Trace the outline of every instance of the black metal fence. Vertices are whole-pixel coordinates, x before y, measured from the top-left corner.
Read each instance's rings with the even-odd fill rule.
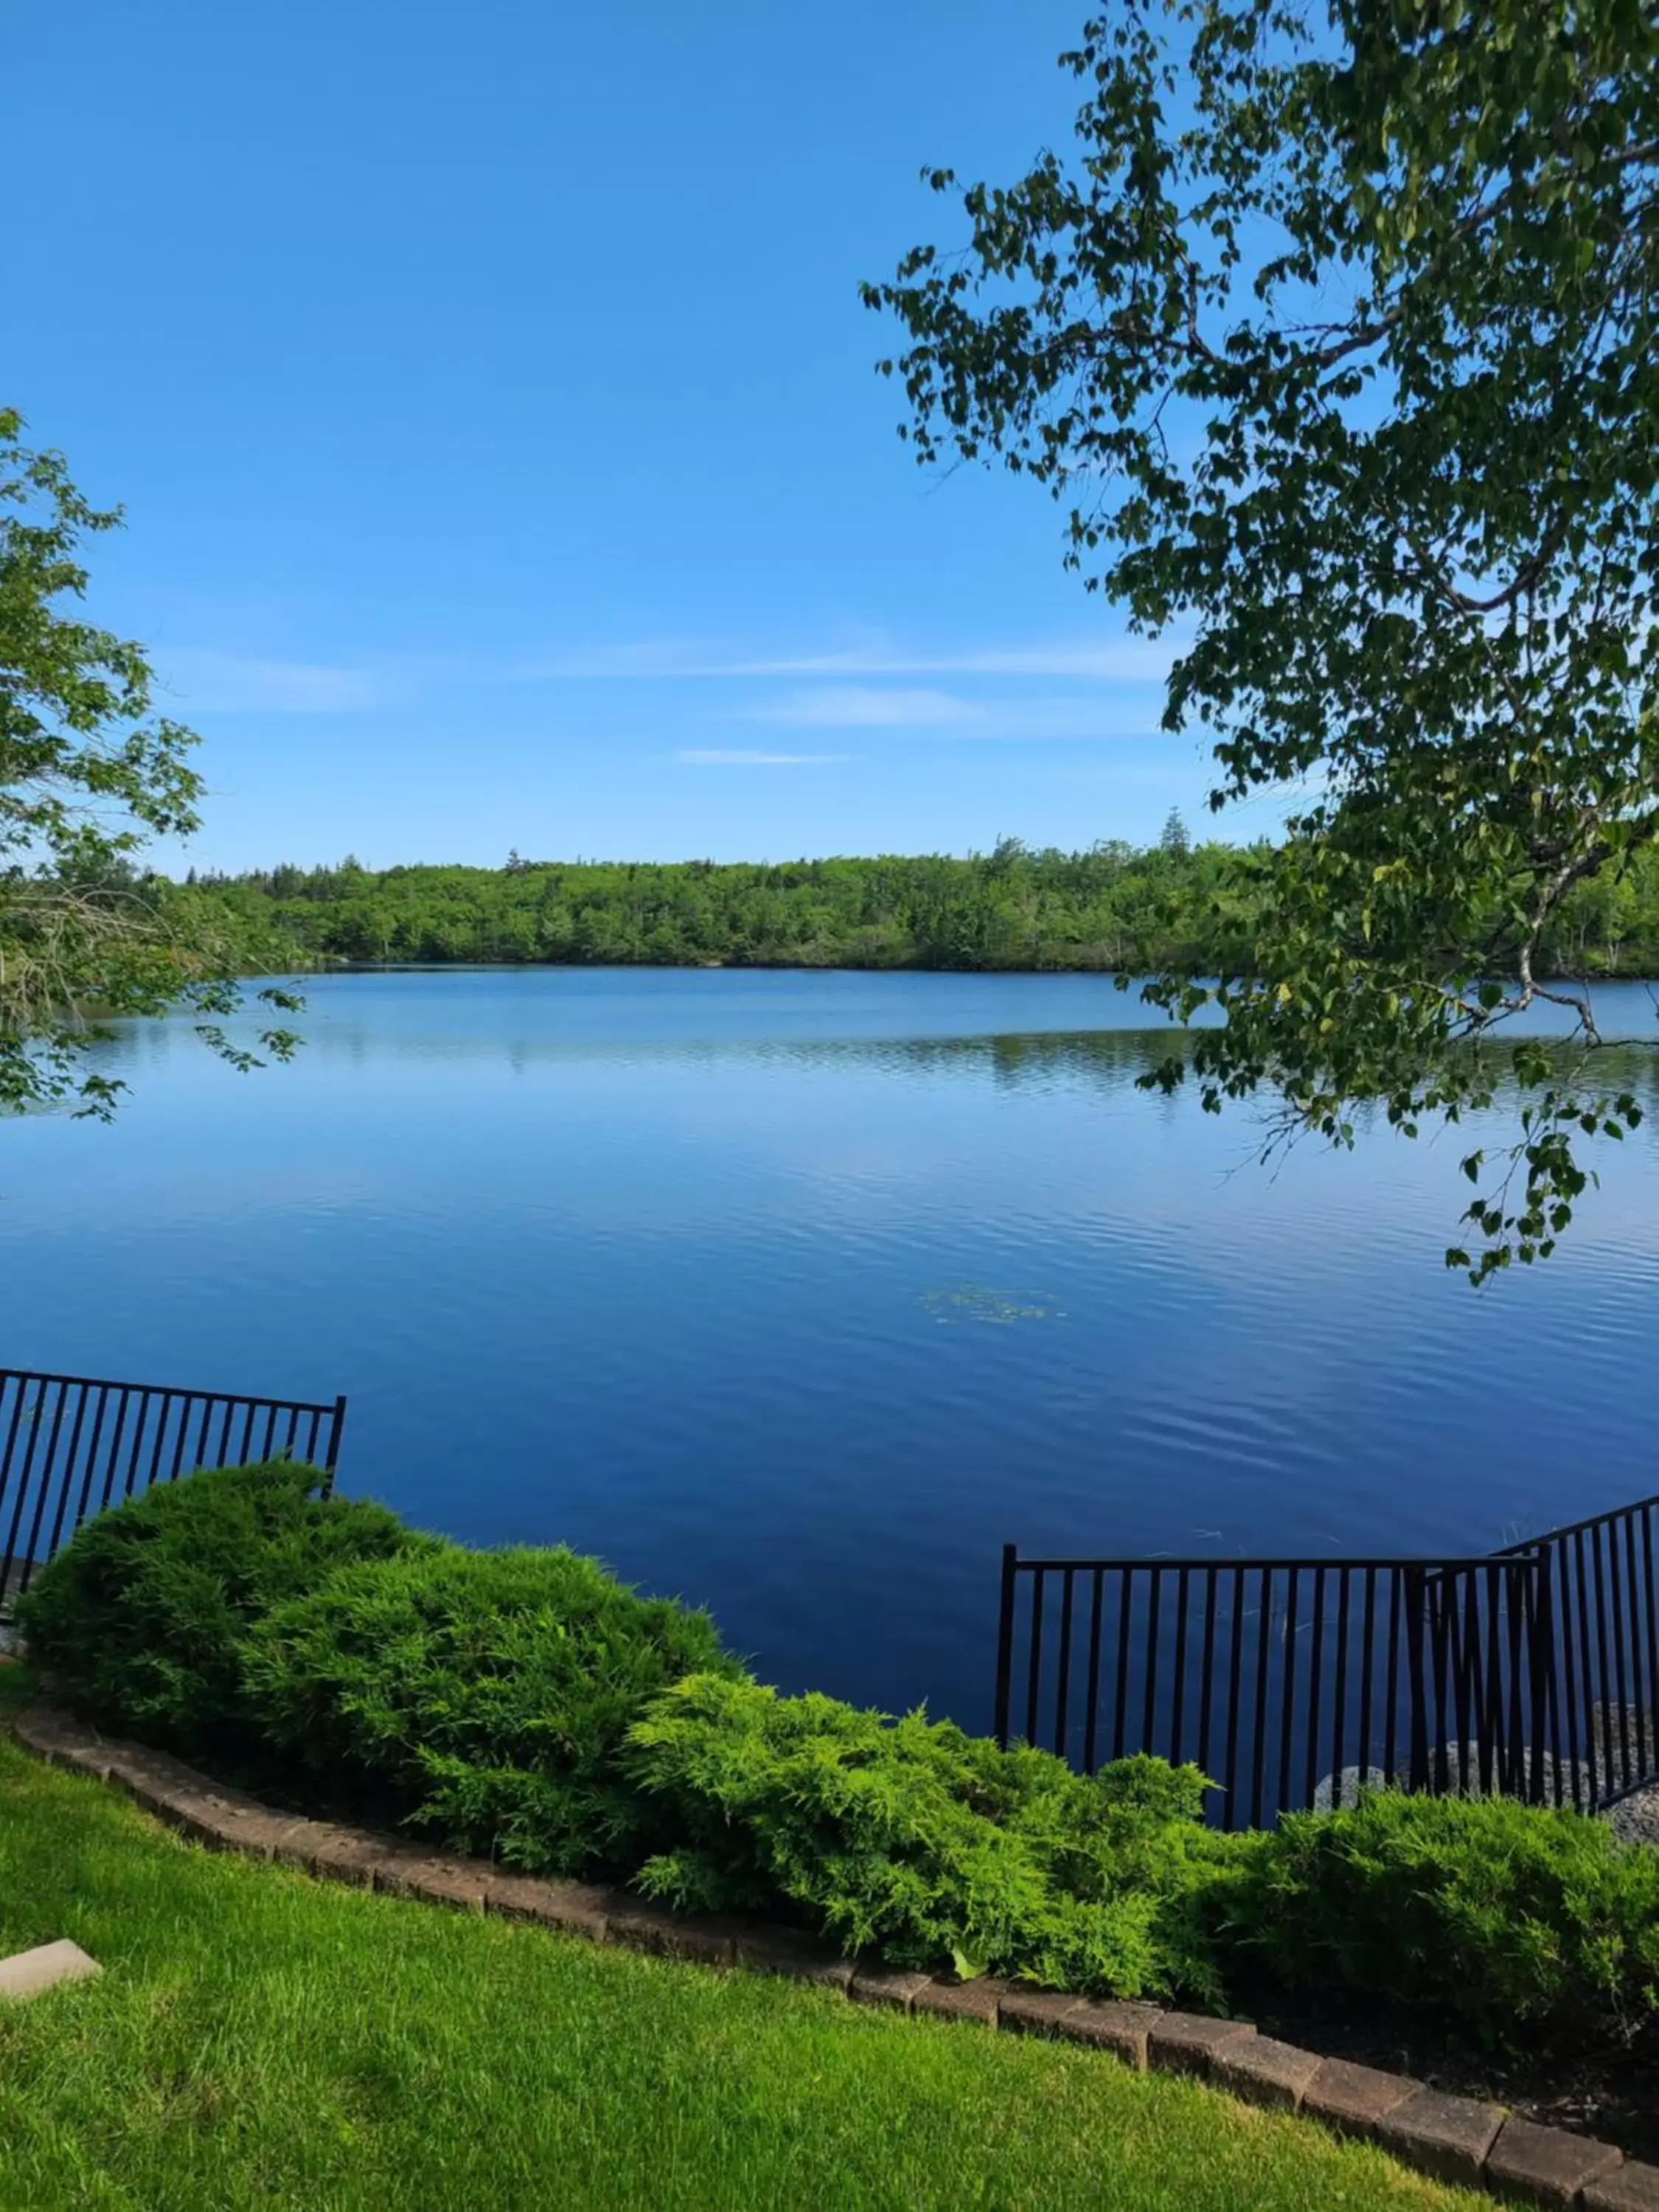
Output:
[[[31,1576],[87,1517],[152,1485],[202,1467],[252,1463],[283,1454],[319,1467],[331,1486],[345,1415],[345,1397],[321,1404],[0,1369],[0,1607],[25,1589]]]
[[[1650,1498],[1511,1547],[1502,1557],[1534,1559],[1539,1573],[1538,1628],[1540,1667],[1547,1682],[1547,1719],[1540,1795],[1595,1810],[1659,1777],[1659,1593],[1656,1590],[1654,1522],[1659,1499]]]
[[[1084,1771],[1138,1751],[1197,1764],[1215,1784],[1208,1814],[1224,1826],[1259,1826],[1285,1811],[1351,1802],[1358,1788],[1386,1782],[1438,1793],[1502,1793],[1595,1809],[1659,1775],[1659,1630],[1652,1499],[1480,1559],[1263,1560],[1025,1559],[1004,1547],[994,1729],[1054,1750]]]

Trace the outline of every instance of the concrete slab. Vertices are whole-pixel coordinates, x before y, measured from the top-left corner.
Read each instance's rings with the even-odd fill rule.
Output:
[[[73,1942],[65,1938],[0,1960],[0,2000],[21,2000],[33,1996],[61,1983],[100,1975],[102,1968]]]

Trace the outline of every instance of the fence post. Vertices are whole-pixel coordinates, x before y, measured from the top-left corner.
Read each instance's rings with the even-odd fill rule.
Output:
[[[1012,1667],[1018,1552],[1016,1544],[1006,1543],[1002,1549],[1000,1603],[994,1710],[994,1735],[1000,1747],[1006,1750],[1009,1739],[1012,1684]]]
[[[347,1402],[346,1395],[337,1395],[331,1426],[324,1472],[323,1496],[331,1494],[341,1441]]]
[[[1085,1571],[1094,1578],[1083,1761],[1094,1771],[1103,1583],[1109,1575],[1119,1587],[1111,1755],[1121,1756],[1134,1659],[1145,1665],[1144,1748],[1152,1749],[1160,1664],[1158,1595],[1172,1573],[1178,1595],[1170,1755],[1182,1750],[1191,1577],[1203,1577],[1205,1632],[1200,1701],[1200,1763],[1212,1703],[1224,1705],[1226,1741],[1221,1771],[1225,1825],[1271,1819],[1291,1803],[1291,1767],[1301,1750],[1310,1792],[1317,1788],[1320,1722],[1331,1731],[1330,1770],[1340,1783],[1348,1720],[1347,1578],[1364,1574],[1359,1707],[1362,1768],[1371,1764],[1376,1669],[1383,1680],[1382,1766],[1416,1791],[1492,1791],[1587,1808],[1659,1774],[1659,1589],[1652,1527],[1659,1496],[1482,1556],[1340,1562],[1334,1714],[1324,1719],[1326,1561],[1024,1558],[1004,1545],[995,1706],[996,1740],[1006,1747],[1018,1709],[1027,1740],[1047,1739],[1044,1693],[1054,1698],[1056,1748],[1066,1751],[1073,1578]],[[1046,1577],[1061,1577],[1056,1692],[1046,1693],[1042,1598]],[[1306,1668],[1298,1666],[1297,1577],[1313,1575],[1312,1644]],[[1216,1650],[1217,1591],[1231,1577],[1232,1629],[1227,1651]],[[1133,1619],[1136,1577],[1152,1587],[1146,1620]],[[1027,1614],[1018,1614],[1018,1573],[1032,1583]],[[1015,1642],[1027,1671],[1013,1706]],[[1288,1578],[1282,1624],[1275,1601],[1276,1578]],[[1407,1698],[1407,1740],[1399,1741],[1399,1698]],[[1284,1647],[1282,1680],[1273,1674],[1274,1645]],[[1253,1652],[1246,1647],[1246,1612],[1256,1624]],[[1246,1608],[1247,1586],[1259,1580],[1259,1604]]]

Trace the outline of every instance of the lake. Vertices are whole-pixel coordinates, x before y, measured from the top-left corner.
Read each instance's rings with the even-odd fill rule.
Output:
[[[1659,1113],[1625,1146],[1600,1149],[1603,1176],[1556,1260],[1477,1293],[1440,1265],[1464,1199],[1462,1133],[1417,1144],[1367,1128],[1350,1157],[1304,1146],[1271,1173],[1253,1164],[1255,1123],[1134,1087],[1170,1036],[1104,978],[662,970],[465,969],[331,975],[312,983],[299,1060],[245,1078],[212,1060],[180,1022],[131,1027],[103,1054],[134,1093],[112,1128],[55,1114],[12,1122],[0,1137],[0,1364],[296,1397],[350,1396],[340,1482],[470,1542],[571,1542],[646,1588],[705,1602],[767,1680],[989,1723],[1000,1548],[1141,1555],[1480,1549],[1650,1492],[1659,1322]],[[1659,1038],[1646,989],[1626,984],[1595,994],[1607,1030]],[[1649,1100],[1659,1094],[1659,1052],[1632,1055]]]

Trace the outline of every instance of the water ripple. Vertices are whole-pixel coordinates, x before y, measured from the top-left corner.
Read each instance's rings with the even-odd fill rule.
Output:
[[[1372,1129],[1349,1158],[1303,1147],[1270,1179],[1250,1164],[1250,1125],[1135,1088],[1167,1039],[1134,1030],[1134,1006],[1092,978],[665,977],[451,975],[325,978],[300,1064],[252,1081],[230,1077],[166,1025],[109,1048],[135,1079],[135,1104],[112,1132],[46,1116],[8,1131],[0,1221],[0,1321],[9,1363],[351,1399],[343,1478],[469,1540],[573,1540],[642,1583],[702,1599],[775,1680],[986,1720],[999,1546],[1211,1556],[1304,1546],[1349,1553],[1491,1545],[1649,1489],[1651,1350],[1659,1335],[1659,1120],[1611,1159],[1559,1258],[1478,1298],[1439,1265],[1462,1200],[1457,1144],[1413,1146]]]

